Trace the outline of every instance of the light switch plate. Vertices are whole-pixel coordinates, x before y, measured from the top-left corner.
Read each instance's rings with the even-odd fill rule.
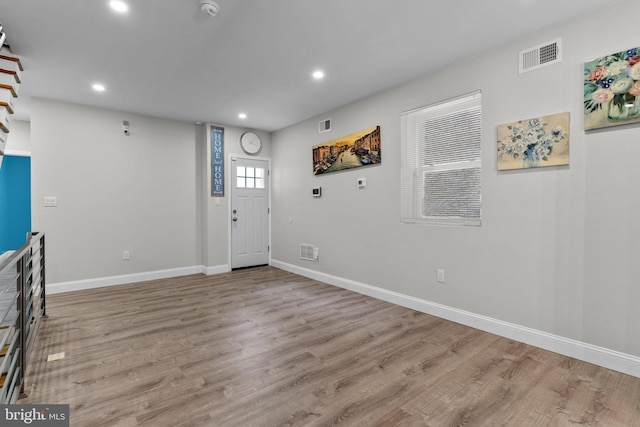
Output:
[[[44,206],[47,207],[57,207],[57,197],[55,196],[45,196],[44,199]]]

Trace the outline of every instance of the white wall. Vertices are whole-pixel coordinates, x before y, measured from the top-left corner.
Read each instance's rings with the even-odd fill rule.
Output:
[[[30,123],[28,122],[17,120],[13,120],[11,123],[11,128],[7,139],[7,143],[5,149],[5,154],[10,155],[29,156],[31,152]]]
[[[634,25],[615,25],[619,17],[640,15],[640,1],[625,1],[598,13],[521,40],[514,41],[479,56],[470,51],[468,59],[401,86],[272,134],[273,175],[272,217],[273,259],[278,262],[350,280],[619,352],[640,356],[640,291],[637,262],[640,258],[640,193],[637,188],[640,176],[635,157],[640,157],[640,126],[632,125],[585,133],[583,129],[583,64],[587,60],[640,45]],[[481,227],[452,227],[400,224],[400,113],[480,89],[483,97],[483,215]],[[570,166],[500,172],[496,171],[496,125],[566,111],[571,113]],[[374,125],[381,125],[382,165],[317,176],[312,175],[311,146]],[[518,76],[518,51],[562,37],[562,63]],[[298,259],[300,242],[318,245],[320,258],[314,263]],[[332,117],[332,133],[317,134],[318,120]],[[445,269],[447,284],[436,284],[437,268]],[[356,178],[367,177],[367,190],[356,189]],[[311,187],[322,186],[322,198],[311,198]]]
[[[32,178],[32,208],[33,230],[45,232],[47,245],[47,283],[51,284],[199,266],[196,238],[197,224],[196,125],[40,99],[31,99]],[[57,196],[58,207],[43,207],[43,196]],[[123,119],[130,122],[131,136],[124,136],[121,126]],[[124,249],[131,250],[131,261],[121,260]]]
[[[198,125],[35,98],[31,103],[31,138],[33,142],[32,169],[32,206],[33,230],[45,232],[47,241],[47,282],[52,293],[198,272],[215,273],[230,270],[228,256],[230,156],[244,156],[239,146],[239,137],[247,129],[225,126],[225,170],[227,175],[225,194],[218,205],[210,195],[210,125]],[[258,131],[264,142],[260,157],[270,157],[270,134]],[[44,196],[57,196],[58,207],[43,207]],[[131,136],[124,136],[121,126],[123,119],[130,122]],[[121,258],[124,250],[130,250],[131,259],[126,261]]]

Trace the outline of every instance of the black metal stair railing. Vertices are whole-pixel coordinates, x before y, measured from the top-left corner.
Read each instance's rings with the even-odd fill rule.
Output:
[[[20,395],[25,393],[25,378],[31,353],[35,342],[41,319],[46,316],[45,265],[45,233],[28,233],[26,243],[0,262],[0,404],[15,403]]]

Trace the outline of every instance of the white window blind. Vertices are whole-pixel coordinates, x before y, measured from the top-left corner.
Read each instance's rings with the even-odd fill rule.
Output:
[[[401,221],[409,223],[422,223],[460,225],[481,225],[481,133],[482,117],[480,91],[470,95],[402,113],[401,118],[402,133],[401,138],[402,156],[401,175]]]

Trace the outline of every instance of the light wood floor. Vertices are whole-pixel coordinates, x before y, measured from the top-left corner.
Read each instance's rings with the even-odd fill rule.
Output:
[[[27,383],[30,395],[20,403],[70,403],[71,426],[369,426],[516,426],[585,426],[620,427],[640,426],[640,379],[635,378],[361,295],[269,267],[263,267],[207,277],[199,275],[55,295],[48,297],[48,319],[42,324]],[[47,354],[66,352],[63,360],[47,362]]]

